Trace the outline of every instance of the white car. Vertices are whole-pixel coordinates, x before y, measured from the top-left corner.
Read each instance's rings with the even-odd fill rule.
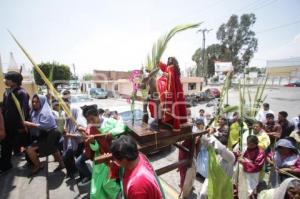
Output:
[[[81,107],[85,105],[92,105],[97,104],[95,101],[86,94],[74,94],[76,95],[71,94],[71,107],[74,108],[78,109],[78,116],[77,120],[80,125],[85,126],[87,125],[87,122],[82,113],[82,111]]]
[[[132,111],[131,110],[120,112],[119,114],[122,118],[124,122],[131,122],[133,117],[133,115],[134,113],[134,121],[141,121],[143,117],[143,113],[144,114],[142,110],[140,109],[134,109],[133,113],[132,115]]]
[[[76,95],[71,94],[71,104],[72,106],[81,107],[85,105],[90,105],[95,104],[94,100],[91,98],[86,94],[74,94]]]
[[[79,114],[78,118],[80,121],[80,123],[86,123],[86,121],[82,114],[82,110],[81,107],[85,105],[97,105],[98,108],[107,109],[110,111],[117,111],[119,115],[120,115],[124,122],[130,122],[132,119],[131,104],[128,103],[124,100],[117,100],[109,99],[105,101],[90,98],[87,94],[79,94],[73,95],[72,93],[71,98],[71,107],[73,107],[79,109]],[[143,114],[142,108],[142,104],[138,102],[135,104],[134,113],[135,121],[139,121],[142,120]]]

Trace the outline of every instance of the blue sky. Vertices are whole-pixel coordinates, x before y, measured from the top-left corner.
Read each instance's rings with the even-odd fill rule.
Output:
[[[258,50],[250,64],[264,66],[266,60],[300,56],[300,0],[167,0],[84,0],[29,0],[23,1],[19,0],[0,0],[0,53],[5,67],[9,60],[9,51],[14,53],[17,63],[29,66],[28,61],[7,33],[6,29],[11,30],[18,39],[32,55],[37,62],[54,60],[68,65],[75,64],[77,71],[81,74],[90,72],[94,69],[105,70],[128,70],[140,68],[151,48],[154,41],[161,35],[174,26],[183,23],[204,21],[202,28],[210,28],[214,29],[207,36],[206,45],[216,43],[216,31],[221,24],[227,21],[231,14],[256,13],[257,21],[253,28],[257,32],[258,44]],[[195,50],[202,45],[202,35],[193,30],[189,30],[176,36],[171,42],[164,56],[163,61],[169,56],[176,56],[182,68],[195,64],[190,60]],[[270,28],[292,23],[296,24],[275,29]]]

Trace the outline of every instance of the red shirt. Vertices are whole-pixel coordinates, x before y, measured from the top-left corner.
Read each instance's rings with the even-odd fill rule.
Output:
[[[138,159],[139,157],[139,161],[137,165],[132,170],[126,169],[125,168],[123,182],[124,187],[124,191],[127,199],[160,199],[162,198],[162,194],[151,165],[150,164],[143,154],[140,153]]]
[[[111,143],[112,139],[112,135],[110,134],[104,137],[101,137],[96,139],[98,142],[100,146],[100,147],[99,151],[101,155],[102,154],[110,152],[109,147]],[[94,151],[91,150],[89,143],[85,141],[85,154],[89,159],[93,159],[94,157]],[[88,128],[87,126],[86,134],[89,135],[96,135],[100,134],[100,133],[97,128],[98,127],[93,126],[89,126]]]
[[[252,149],[247,149],[244,154],[243,156],[246,161],[243,164],[244,171],[249,173],[253,173],[260,172],[264,164],[265,158],[265,154],[263,150],[258,148]]]

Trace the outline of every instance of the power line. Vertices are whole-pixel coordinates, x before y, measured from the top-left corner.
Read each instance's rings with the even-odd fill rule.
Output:
[[[203,15],[203,13],[207,12],[212,8],[220,4],[225,2],[225,0],[218,0],[216,1],[210,5],[202,9],[197,11],[197,13],[185,15],[186,16],[180,16],[169,21],[167,21],[169,22],[165,24],[168,25],[171,23],[176,21],[180,19],[187,18],[193,16],[198,15],[201,16],[201,15],[204,16],[205,17],[206,15],[205,14]],[[201,14],[199,15],[199,12]]]
[[[243,10],[248,10],[250,8],[251,10],[251,7],[255,7],[261,4],[262,2],[262,4],[270,0],[264,0],[266,1],[262,0],[264,1],[259,0],[255,0],[257,1],[254,1],[245,6],[244,7],[240,8],[233,13],[236,13]]]
[[[258,34],[267,32],[282,28],[286,27],[300,23],[300,20],[298,20],[287,24],[285,24],[278,26],[266,29],[256,32]]]
[[[232,12],[233,14],[238,13],[241,11],[246,12],[247,10],[251,10],[254,9],[255,11],[263,8],[272,4],[276,2],[278,0],[255,0],[251,2],[245,6],[242,7]],[[219,17],[223,19],[224,19],[224,16],[219,16],[218,19],[219,21]]]
[[[278,0],[271,0],[273,1],[265,2],[267,4],[262,4],[262,5],[254,8],[252,8],[256,11],[263,8],[268,6],[276,2]]]

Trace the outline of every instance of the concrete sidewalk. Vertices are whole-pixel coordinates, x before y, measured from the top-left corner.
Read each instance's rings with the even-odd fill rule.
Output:
[[[54,172],[53,170],[58,166],[58,162],[54,162],[52,155],[47,158],[41,158],[42,163],[44,164],[44,168],[38,174],[33,177],[28,177],[30,173],[30,169],[24,166],[26,162],[24,156],[20,157],[13,157],[14,168],[4,175],[0,176],[0,198],[3,199],[67,199],[88,199],[89,197],[88,193],[84,193],[80,194],[77,184],[77,181],[74,179],[70,179],[65,177],[65,170]],[[167,199],[177,199],[179,194],[177,190],[176,190],[165,181],[161,177],[160,179]]]
[[[25,161],[24,157],[13,157],[14,168],[5,174],[0,177],[0,198],[3,199],[20,199],[18,198],[29,199],[34,198],[47,199],[47,181],[46,174],[47,166],[43,167],[45,168],[39,172],[34,178],[28,177],[30,173],[28,168],[23,168]],[[45,164],[46,157],[40,160]]]
[[[47,199],[66,198],[64,199],[74,198],[78,199],[85,198],[89,198],[87,193],[80,194],[78,189],[76,179],[70,179],[65,177],[65,170],[54,172],[53,171],[58,165],[58,163],[53,161],[52,155],[47,158],[41,158],[42,163],[44,164],[44,168],[36,175],[32,177],[28,177],[30,173],[30,169],[26,167],[23,168],[26,162],[24,156],[19,157],[13,157],[14,168],[4,175],[0,176],[0,199]]]

